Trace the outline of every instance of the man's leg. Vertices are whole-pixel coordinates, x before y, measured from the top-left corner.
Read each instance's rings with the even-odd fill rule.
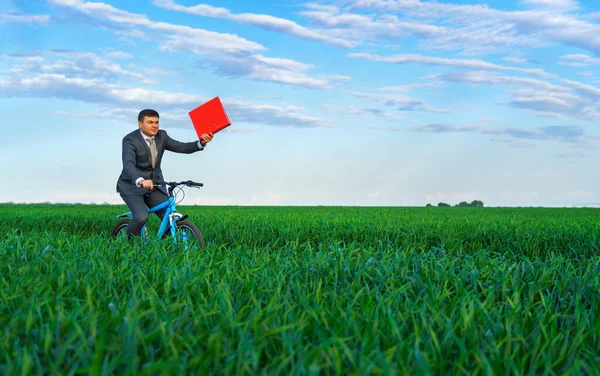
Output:
[[[130,238],[134,236],[140,236],[142,228],[148,220],[149,217],[148,210],[145,203],[144,196],[139,196],[135,195],[127,196],[121,195],[122,198],[132,213],[133,214],[132,219],[129,223],[127,229],[127,237]]]
[[[144,196],[146,205],[151,208],[160,204],[168,200],[168,196],[165,193],[158,189],[155,189]],[[165,208],[155,212],[155,213],[162,222],[163,218],[167,209]],[[170,234],[169,228],[167,228],[165,235]]]

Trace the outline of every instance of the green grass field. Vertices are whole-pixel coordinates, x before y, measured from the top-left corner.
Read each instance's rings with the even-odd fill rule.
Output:
[[[208,246],[200,251],[182,253],[166,243],[152,241],[145,246],[110,240],[109,232],[126,206],[44,205],[0,205],[0,374],[200,374],[210,372],[224,374],[390,374],[600,375],[600,213],[598,209],[488,208],[205,207],[178,207],[202,230]],[[149,225],[155,231],[159,222],[153,216]]]

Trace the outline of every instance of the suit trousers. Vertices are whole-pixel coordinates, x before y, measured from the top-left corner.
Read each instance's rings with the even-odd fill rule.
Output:
[[[139,195],[125,195],[121,194],[121,196],[132,213],[132,219],[129,223],[127,229],[127,237],[131,238],[134,236],[140,236],[142,227],[145,225],[149,218],[148,208],[150,208],[160,204],[168,200],[168,195],[159,189],[156,189],[141,196]],[[165,208],[155,212],[161,221],[162,220],[167,209]],[[169,231],[167,228],[167,234]]]

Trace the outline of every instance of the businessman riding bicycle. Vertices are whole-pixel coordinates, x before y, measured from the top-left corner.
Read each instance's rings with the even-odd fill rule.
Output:
[[[123,167],[117,183],[116,189],[132,213],[132,218],[127,227],[127,237],[131,239],[136,236],[140,236],[141,230],[149,218],[148,208],[154,207],[168,200],[169,196],[164,186],[154,186],[152,182],[163,182],[164,180],[161,168],[161,162],[165,150],[177,153],[189,154],[203,150],[207,143],[213,139],[213,133],[203,134],[199,140],[185,143],[173,139],[163,130],[159,130],[159,115],[157,111],[150,109],[143,109],[138,115],[138,129],[134,130],[123,138],[122,145],[122,157]],[[166,209],[155,212],[162,222]]]

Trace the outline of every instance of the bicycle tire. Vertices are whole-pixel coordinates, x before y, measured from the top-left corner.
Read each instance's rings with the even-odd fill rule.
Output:
[[[119,232],[124,230],[126,231],[128,223],[130,222],[130,219],[122,219],[114,226],[111,232],[111,236],[113,237],[117,237],[119,234]]]
[[[176,237],[180,231],[180,229],[186,229],[192,232],[193,234],[196,238],[198,242],[198,247],[201,248],[205,247],[205,241],[201,232],[198,228],[193,222],[186,220],[176,221],[177,230],[176,231]]]
[[[127,231],[127,227],[129,223],[131,220],[130,218],[126,218],[119,221],[113,228],[111,232],[111,236],[114,238],[118,237],[120,232],[124,231],[126,232]],[[148,235],[145,230],[144,227],[141,232],[142,237],[146,240],[148,240]]]

